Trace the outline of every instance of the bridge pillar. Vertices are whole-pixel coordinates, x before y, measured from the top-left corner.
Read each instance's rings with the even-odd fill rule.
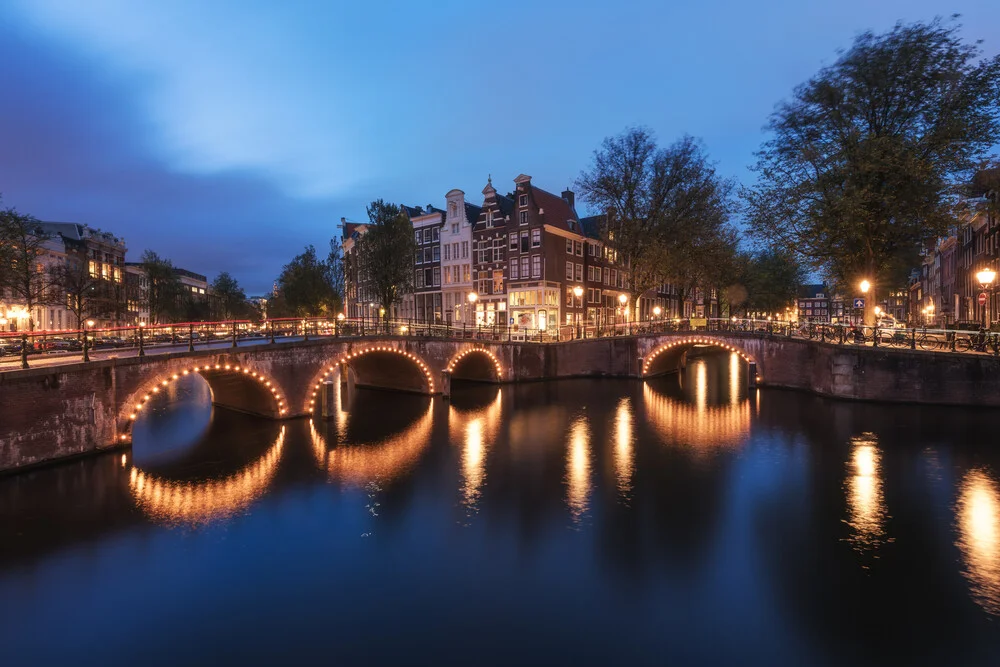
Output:
[[[749,362],[748,364],[749,368],[748,373],[748,384],[749,388],[753,388],[757,387],[757,364],[754,362]]]
[[[354,376],[347,362],[339,362],[340,378],[341,408],[344,411],[348,411],[355,394],[356,389]]]
[[[321,417],[326,420],[335,418],[337,407],[335,403],[335,385],[332,379],[328,377],[322,383],[320,395]]]
[[[443,398],[450,398],[451,374],[448,370],[444,370],[441,375],[441,379],[440,386],[441,394]]]

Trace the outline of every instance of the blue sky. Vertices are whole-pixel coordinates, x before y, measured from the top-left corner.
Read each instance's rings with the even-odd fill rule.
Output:
[[[341,216],[363,220],[365,203],[378,197],[413,205],[442,204],[444,192],[459,186],[476,203],[488,174],[503,189],[522,171],[547,190],[559,191],[577,176],[603,138],[632,125],[647,125],[666,143],[686,132],[701,138],[722,172],[744,181],[771,108],[866,29],[885,30],[895,24],[958,11],[967,39],[982,39],[987,54],[1000,52],[1000,16],[995,1],[847,0],[835,3],[715,1],[525,2],[328,2],[241,0],[173,0],[157,3],[126,0],[5,0],[0,18],[0,190],[5,204],[48,220],[84,222],[127,237],[130,259],[151,247],[183,267],[210,275],[228,269],[254,294],[266,291],[284,263],[311,242],[324,252]]]

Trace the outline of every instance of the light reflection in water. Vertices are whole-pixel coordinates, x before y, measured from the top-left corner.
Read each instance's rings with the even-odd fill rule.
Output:
[[[623,397],[619,402],[616,410],[615,429],[614,464],[618,492],[624,499],[629,500],[632,489],[632,478],[634,470],[633,431],[633,416],[629,398]]]
[[[741,399],[741,358],[737,353],[733,352],[730,356],[729,372],[730,380],[730,385],[729,389],[730,395],[730,405],[734,407],[738,405]]]
[[[589,507],[589,498],[591,486],[590,438],[589,425],[586,416],[580,416],[571,425],[569,429],[569,440],[567,450],[567,503],[574,524],[579,524]]]
[[[476,511],[486,477],[485,469],[487,452],[496,438],[501,420],[502,407],[501,392],[497,391],[495,398],[488,406],[474,411],[462,411],[450,406],[448,412],[450,439],[452,443],[462,443],[461,459],[463,482],[462,492],[463,502],[470,510]]]
[[[859,553],[871,552],[885,541],[885,523],[888,517],[883,496],[881,473],[881,455],[876,434],[865,433],[851,439],[852,446],[851,457],[847,464],[847,472],[846,487],[848,510],[847,524],[852,528],[851,542]]]
[[[248,505],[265,491],[274,476],[284,443],[285,429],[283,425],[275,442],[261,458],[235,473],[222,479],[187,482],[159,478],[134,467],[130,470],[129,485],[131,494],[136,503],[143,511],[154,519],[197,524],[231,516]]]
[[[968,472],[962,480],[956,511],[958,534],[957,544],[962,554],[965,566],[963,573],[970,583],[974,599],[987,613],[1000,616],[1000,484],[983,469],[975,469]]]
[[[693,405],[689,402],[660,393],[646,382],[643,387],[643,403],[647,418],[665,442],[690,445],[702,449],[740,446],[750,434],[750,402],[743,400],[734,405],[730,404],[710,407],[703,404]]]
[[[433,403],[429,400],[427,408],[415,422],[401,432],[377,442],[362,444],[340,444],[330,449],[325,437],[317,430],[315,420],[310,420],[310,436],[319,467],[326,469],[329,475],[350,485],[360,486],[370,482],[383,482],[391,480],[406,472],[415,464],[429,443],[433,418]]]
[[[703,413],[707,408],[708,388],[707,369],[707,365],[704,359],[698,359],[694,361],[695,367],[695,395],[696,399],[695,404],[698,411]]]

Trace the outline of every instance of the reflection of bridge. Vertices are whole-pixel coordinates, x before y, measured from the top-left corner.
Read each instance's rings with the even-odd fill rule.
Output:
[[[132,424],[152,396],[183,376],[197,373],[210,384],[214,405],[278,419],[302,416],[319,411],[331,382],[338,377],[348,392],[354,385],[449,396],[452,379],[507,382],[594,376],[646,377],[683,368],[691,352],[701,347],[731,349],[751,365],[751,381],[844,398],[1000,405],[1000,389],[987,378],[1000,376],[1000,362],[990,357],[850,346],[746,332],[713,331],[664,333],[544,343],[393,336],[380,338],[322,338],[314,340],[122,358],[6,372],[0,375],[0,470],[130,442]]]

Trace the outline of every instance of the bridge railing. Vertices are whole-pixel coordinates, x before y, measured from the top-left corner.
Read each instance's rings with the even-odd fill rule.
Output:
[[[498,322],[472,324],[430,323],[399,319],[325,318],[277,318],[259,322],[236,320],[128,326],[85,326],[81,329],[0,333],[0,368],[29,367],[29,360],[43,360],[47,363],[70,362],[95,357],[144,355],[150,353],[219,348],[341,337],[360,338],[399,336],[461,340],[549,343],[583,339],[693,331],[713,332],[739,336],[796,338],[826,343],[891,347],[961,353],[987,353],[1000,356],[1000,335],[995,333],[924,328],[889,328],[842,324],[809,323],[738,318],[657,318],[644,321],[627,321],[604,323],[583,322],[540,328],[525,327]]]

